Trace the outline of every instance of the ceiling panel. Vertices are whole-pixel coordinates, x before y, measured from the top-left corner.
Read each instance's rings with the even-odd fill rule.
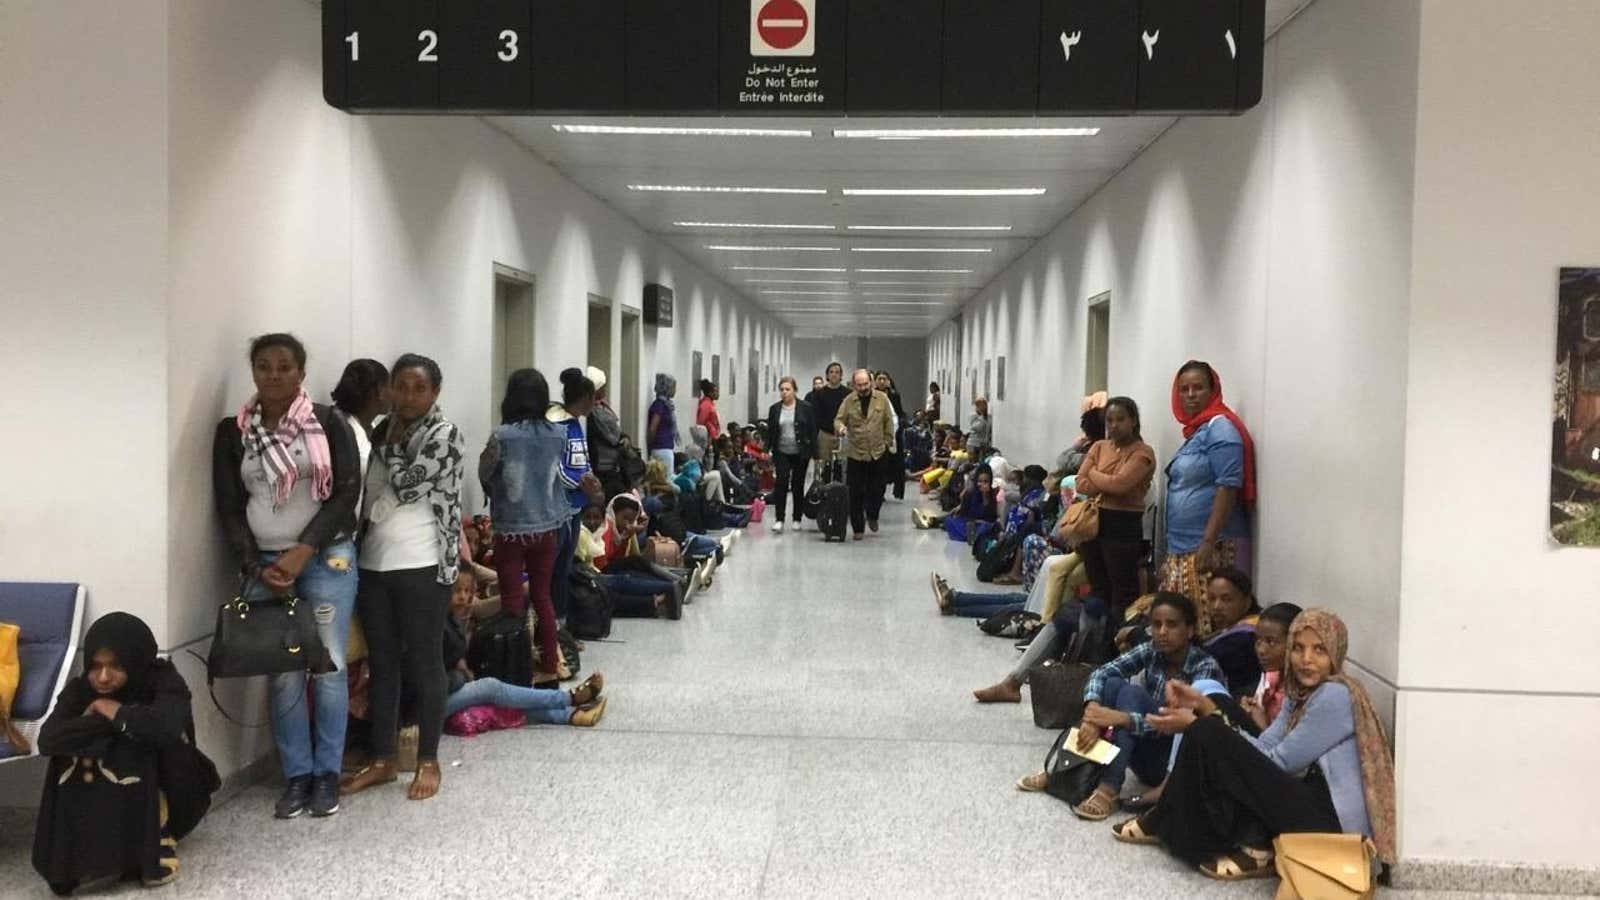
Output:
[[[1031,247],[1175,122],[1165,117],[1043,119],[991,118],[655,118],[489,117],[490,121],[571,179],[795,327],[797,334],[926,335]],[[834,136],[835,129],[1030,128],[1097,128],[1094,136],[901,140],[851,139]],[[811,132],[797,137],[574,134],[555,130],[561,124],[759,129]],[[843,191],[866,188],[964,189],[1043,188],[1040,196],[964,197],[848,196]],[[629,189],[637,185],[794,188],[823,194],[665,193]],[[869,294],[923,292],[922,284],[939,285],[939,306],[906,306]],[[1007,231],[851,231],[848,226],[1004,226]],[[1268,0],[1267,34],[1273,33],[1309,0]],[[808,230],[707,225],[805,225]],[[827,285],[775,284],[778,280],[847,282]],[[718,246],[826,249],[710,249]],[[846,293],[777,294],[789,289]]]

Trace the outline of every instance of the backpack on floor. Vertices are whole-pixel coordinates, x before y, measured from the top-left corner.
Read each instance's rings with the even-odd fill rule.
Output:
[[[1027,623],[1041,621],[1038,614],[1022,610],[1003,610],[977,623],[980,630],[989,635],[1011,639],[1020,639],[1030,627]]]
[[[977,577],[980,582],[992,582],[995,577],[1011,569],[1016,553],[1022,545],[1022,535],[1013,534],[1009,536],[977,542],[985,547],[978,555]]]
[[[571,577],[569,610],[567,624],[573,636],[580,640],[601,640],[610,636],[615,608],[615,601],[599,577],[593,574],[575,569]]]
[[[478,678],[492,677],[508,684],[530,687],[533,681],[534,658],[530,619],[502,612],[495,615],[478,626],[468,644],[466,662]]]

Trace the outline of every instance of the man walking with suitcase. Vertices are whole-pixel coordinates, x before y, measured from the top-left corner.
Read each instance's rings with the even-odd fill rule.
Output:
[[[884,498],[884,458],[894,445],[893,412],[886,393],[874,389],[872,377],[866,369],[857,369],[852,378],[853,393],[840,404],[834,422],[835,435],[846,439],[846,481],[849,493],[851,526],[854,540],[863,540],[865,527],[877,533],[879,515]]]

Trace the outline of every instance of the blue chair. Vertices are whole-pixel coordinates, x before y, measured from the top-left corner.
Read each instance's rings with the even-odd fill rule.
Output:
[[[37,737],[40,728],[49,715],[72,670],[81,630],[85,601],[83,585],[71,583],[0,582],[0,621],[20,626],[19,655],[21,666],[20,684],[11,711],[14,723],[33,748],[33,754],[20,754],[8,744],[0,742],[0,764],[37,755]]]

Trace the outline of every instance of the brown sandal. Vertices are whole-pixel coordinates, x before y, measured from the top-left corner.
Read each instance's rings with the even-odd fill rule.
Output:
[[[423,760],[418,763],[415,775],[407,791],[407,797],[411,800],[423,800],[428,799],[436,795],[442,783],[442,773],[438,760]],[[425,778],[431,778],[431,784],[424,781]]]
[[[604,685],[604,674],[596,671],[577,687],[568,692],[572,707],[576,708],[585,706],[593,702],[601,695]]]
[[[1199,866],[1200,872],[1210,878],[1221,881],[1238,881],[1273,876],[1276,872],[1272,851],[1240,847]]]
[[[1049,782],[1049,774],[1042,771],[1019,778],[1016,783],[1016,788],[1021,791],[1030,792],[1040,792],[1045,790]]]
[[[1109,794],[1103,790],[1097,789],[1086,799],[1072,808],[1075,815],[1082,819],[1089,821],[1102,821],[1118,810],[1118,801],[1115,795]]]
[[[372,761],[341,782],[340,791],[341,795],[351,795],[372,787],[397,781],[397,773],[394,761],[389,759],[382,759]]]
[[[1152,845],[1160,843],[1160,839],[1146,832],[1141,823],[1139,817],[1132,817],[1113,827],[1112,831],[1115,838],[1121,842],[1138,845]]]

